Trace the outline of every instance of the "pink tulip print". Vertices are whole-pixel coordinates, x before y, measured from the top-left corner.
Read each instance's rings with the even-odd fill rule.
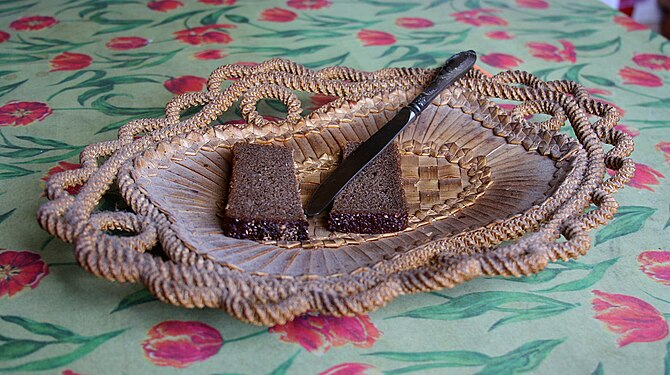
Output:
[[[142,343],[145,355],[149,361],[158,366],[166,366],[180,368],[185,368],[195,363],[204,361],[217,354],[223,344],[223,339],[218,330],[204,323],[193,321],[164,321],[151,328],[148,332],[148,336]]]
[[[592,307],[595,313],[594,317],[604,323],[606,328],[610,331],[619,335],[617,342],[620,347],[635,343],[659,341],[668,335],[668,325],[662,314],[658,310],[648,303],[638,298],[626,295],[606,293],[595,289],[592,293],[596,296],[592,301]]]
[[[311,352],[324,353],[335,347],[351,344],[356,347],[365,348],[372,347],[377,339],[381,336],[381,333],[366,314],[353,317],[338,317],[322,315],[306,314],[288,323],[271,327],[269,331],[280,335],[280,340],[289,343],[296,343]]]

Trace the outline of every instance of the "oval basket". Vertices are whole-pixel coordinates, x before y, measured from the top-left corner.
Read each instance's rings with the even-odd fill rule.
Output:
[[[229,177],[232,146],[238,142],[274,143],[292,147],[304,202],[337,162],[345,143],[366,140],[426,86],[436,71],[421,69],[385,69],[371,73],[340,67],[312,71],[289,61],[273,59],[254,67],[228,65],[215,70],[209,78],[207,92],[182,94],[167,104],[165,118],[132,121],[120,129],[118,140],[90,145],[81,153],[82,169],[55,174],[47,183],[48,201],[38,211],[39,224],[52,234],[75,245],[76,259],[86,270],[111,280],[143,283],[158,299],[185,307],[219,307],[242,321],[268,325],[283,323],[309,310],[342,316],[374,310],[401,294],[446,288],[482,275],[520,276],[539,272],[551,261],[578,257],[590,247],[588,231],[609,221],[618,207],[611,194],[628,182],[635,168],[629,157],[634,143],[625,133],[612,129],[620,118],[612,106],[593,100],[580,84],[564,81],[544,82],[525,72],[504,72],[489,78],[475,69],[442,94],[399,137],[403,186],[410,210],[410,226],[404,231],[379,235],[360,235],[327,231],[323,216],[310,219],[309,239],[301,242],[258,242],[225,237],[220,226]],[[258,114],[255,103],[264,98],[279,99],[289,108],[285,120],[269,121]],[[338,98],[304,117],[295,90],[330,95]],[[122,211],[105,211],[98,206],[106,193],[117,188],[129,208]],[[211,125],[238,100],[245,124]],[[512,100],[518,103],[509,113],[491,100]],[[194,106],[203,106],[191,117],[183,120],[179,114]],[[573,127],[576,139],[558,133],[564,124]],[[66,188],[83,184],[78,196],[69,195]],[[544,113],[545,121],[530,121],[527,117]],[[605,181],[606,167],[616,172]],[[233,79],[233,83],[222,90],[222,82]],[[602,142],[614,146],[606,154]]]

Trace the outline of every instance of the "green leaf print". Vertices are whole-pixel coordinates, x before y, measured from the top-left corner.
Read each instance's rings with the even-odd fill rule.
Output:
[[[0,372],[34,371],[41,371],[55,369],[69,364],[85,356],[93,351],[99,346],[124,332],[126,330],[118,330],[94,337],[91,338],[82,345],[73,351],[67,354],[33,361],[12,367],[0,368]]]
[[[29,80],[27,79],[23,80],[15,83],[3,86],[0,86],[0,96],[6,95],[6,94],[10,93],[17,88],[27,81]]]
[[[69,347],[73,344],[78,345],[75,349],[63,355],[29,361],[19,365],[8,367],[0,368],[0,372],[37,371],[49,370],[64,366],[85,356],[104,343],[124,332],[126,330],[118,330],[91,337],[83,336],[63,327],[49,323],[35,321],[27,318],[16,316],[0,316],[3,321],[18,325],[32,334],[51,337],[56,340],[46,341],[26,340],[0,336],[0,340],[5,342],[0,347],[0,360],[13,360],[25,357],[37,352],[48,345],[54,345],[65,344]]]
[[[115,131],[117,130],[124,125],[131,121],[142,118],[149,117],[158,117],[165,113],[164,112],[155,116],[134,116],[117,121],[108,124],[104,126],[99,130],[95,134],[99,134],[111,131]]]
[[[453,0],[434,0],[423,9],[430,9],[439,6],[444,5],[451,2]]]
[[[596,368],[591,374],[592,375],[604,375],[604,369],[602,363],[603,362],[599,362]]]
[[[274,31],[270,33],[258,34],[251,36],[257,38],[296,38],[295,41],[301,41],[311,39],[316,39],[335,38],[344,36],[347,34],[343,33],[329,30],[324,30],[294,29],[296,30]]]
[[[130,116],[120,120],[110,123],[106,125],[95,133],[98,134],[116,130],[123,125],[133,120],[143,118],[156,118],[164,116],[165,112],[165,108],[161,107],[144,107],[138,108],[117,106],[109,102],[112,98],[119,96],[126,96],[128,95],[114,94],[107,94],[98,98],[91,103],[91,108],[104,114],[110,116]]]
[[[615,87],[616,83],[613,81],[606,78],[597,76],[589,75],[582,75],[585,79],[593,83],[601,86],[610,87]]]
[[[0,139],[3,141],[0,144],[0,157],[15,159],[30,159],[17,162],[15,164],[31,164],[52,162],[66,159],[79,153],[84,146],[70,145],[64,142],[51,139],[21,135],[15,137],[30,144],[28,145],[22,145],[11,141],[0,131]],[[44,155],[49,153],[53,153],[51,155],[33,159],[32,158],[39,155]]]
[[[406,51],[406,55],[411,54],[413,55],[418,53],[420,49],[414,46],[400,45],[393,45],[386,49],[383,54],[378,57],[382,58],[380,57],[385,57],[391,55],[402,48],[407,50]]]
[[[414,53],[419,49],[413,46],[397,46],[400,47],[405,47],[408,51],[402,56],[392,60],[386,64],[386,67],[398,64],[406,65],[410,62],[414,62],[413,67],[432,67],[444,63],[444,60],[458,51],[445,49],[438,52],[424,53]],[[388,49],[384,54],[389,53]]]
[[[23,135],[20,135],[15,137],[38,145],[56,148],[65,148],[72,146],[67,143],[51,139],[40,138],[36,137]]]
[[[536,71],[532,73],[532,74],[541,79],[545,81],[549,79],[549,75],[554,72],[559,70],[563,68],[559,67],[557,68],[549,68]]]
[[[66,77],[60,81],[52,85],[59,85],[76,79],[88,73],[93,73],[93,77],[89,78],[89,80],[95,80],[99,79],[103,77],[107,74],[106,71],[100,70],[81,70],[76,72],[71,75]]]
[[[21,177],[26,176],[35,173],[35,171],[8,164],[0,163],[0,180]]]
[[[108,94],[100,97],[93,101],[91,105],[92,108],[108,116],[116,116],[121,115],[130,116],[157,117],[164,115],[166,109],[162,107],[142,107],[138,108],[117,106],[109,102],[112,98],[123,96],[127,96],[129,95],[113,94]]]
[[[412,3],[406,2],[392,2],[388,1],[368,0],[361,0],[361,2],[369,4],[379,8],[387,8],[377,12],[375,15],[380,16],[389,14],[393,14],[406,12],[418,6],[419,4]]]
[[[567,80],[579,82],[579,77],[580,71],[588,64],[577,64],[568,69],[563,76],[562,80]]]
[[[0,214],[0,223],[4,222],[7,219],[15,212],[16,208],[14,208],[9,211],[2,214]]]
[[[126,296],[121,300],[115,309],[110,312],[110,314],[124,310],[134,306],[150,302],[157,301],[157,298],[150,293],[147,289],[143,288]]]
[[[663,98],[665,99],[660,99],[655,101],[638,104],[636,106],[642,107],[653,108],[666,108],[670,107],[670,98]],[[669,122],[666,120],[662,120],[660,121]],[[645,121],[645,123],[650,123],[647,121]]]
[[[618,11],[609,7],[598,6],[598,4],[585,3],[566,3],[565,8],[570,12],[591,15],[610,16],[618,14]]]
[[[513,10],[517,7],[510,6],[510,4],[503,1],[487,0],[485,2],[487,6],[490,6],[502,9],[511,9]]]
[[[459,44],[465,41],[467,38],[471,29],[466,29],[456,32],[435,32],[429,31],[417,32],[413,33],[412,38],[414,42],[418,44],[429,45],[436,45],[440,44],[444,45],[455,44]]]
[[[477,9],[482,7],[480,1],[481,0],[468,0],[463,4],[469,9]]]
[[[443,368],[458,367],[471,367],[469,366],[458,366],[452,363],[448,362],[436,362],[432,363],[424,363],[395,369],[382,372],[385,375],[393,375],[411,373],[417,372],[422,373],[426,372],[427,370]]]
[[[605,53],[600,53],[596,55],[600,57],[612,55],[620,50],[622,44],[621,37],[617,37],[611,40],[585,45],[575,45],[575,49],[580,52],[592,52],[596,51],[600,52],[605,51]]]
[[[554,348],[564,342],[564,339],[555,339],[553,340],[538,340],[527,343],[516,349],[500,357],[495,358],[481,371],[476,375],[510,375],[532,371],[538,367]]]
[[[29,319],[16,316],[2,316],[0,319],[20,326],[24,329],[36,335],[49,336],[59,340],[69,340],[73,338],[78,338],[80,337],[73,332],[60,326],[55,325],[48,323],[39,322]]]
[[[297,351],[297,352],[290,357],[290,358],[283,362],[276,368],[267,375],[285,375],[287,371],[290,367],[294,361],[296,357],[300,354],[301,351]]]
[[[553,38],[558,39],[574,39],[587,37],[597,32],[597,29],[585,29],[573,31],[558,30],[546,29],[510,29],[510,31],[515,33],[519,35],[546,35]],[[556,22],[550,19],[556,17],[544,17],[546,22]],[[566,18],[572,18],[567,16],[566,16]]]
[[[608,8],[603,12],[602,6],[601,8],[595,8],[591,10],[575,10],[577,9],[567,11],[566,14],[554,14],[547,16],[539,15],[535,18],[526,18],[522,21],[535,22],[540,22],[544,23],[548,22],[555,23],[561,23],[565,26],[570,26],[584,24],[592,25],[596,22],[606,22],[605,19],[609,18],[614,14],[616,14],[616,10],[612,14]],[[573,4],[566,4],[566,8],[571,8]]]
[[[129,70],[136,70],[160,65],[166,63],[184,49],[176,49],[176,50],[165,52],[158,52],[154,53],[150,52],[132,53],[119,53],[109,57],[98,55],[97,56],[101,58],[101,62],[107,63],[111,64],[110,68],[133,68]]]
[[[303,55],[307,55],[315,53],[329,47],[329,45],[314,45],[310,46],[292,49],[283,47],[267,47],[245,46],[232,46],[226,47],[233,53],[256,54],[265,55],[269,57],[283,57],[288,58]]]
[[[13,340],[4,343],[0,345],[0,361],[5,361],[17,359],[27,356],[39,350],[48,344],[47,342],[43,342],[28,340]]]
[[[648,120],[630,119],[625,122],[632,123],[638,123],[648,125],[646,126],[638,127],[639,130],[660,129],[670,127],[670,120]],[[669,107],[670,105],[670,99],[669,101]]]
[[[344,17],[329,15],[317,15],[313,16],[309,14],[305,14],[304,17],[310,24],[311,29],[329,29],[352,30],[357,30],[369,27],[379,22],[378,20],[360,20],[348,17]]]
[[[33,62],[46,59],[46,57],[42,56],[37,56],[29,54],[5,53],[0,53],[0,65],[7,64],[14,65],[24,63]]]
[[[43,151],[38,149],[20,149],[22,150],[17,150],[9,152],[6,152],[0,153],[0,157],[10,158],[15,159],[26,158],[30,158],[39,155],[43,153]]]
[[[536,320],[545,318],[560,314],[575,307],[576,305],[569,305],[557,305],[539,306],[529,309],[507,308],[499,308],[495,311],[501,311],[510,312],[510,315],[495,322],[488,330],[491,331],[506,324],[525,321]]]
[[[102,28],[94,33],[93,35],[99,35],[118,32],[131,30],[139,27],[145,25],[149,24],[153,22],[153,20],[147,19],[138,20],[122,19],[114,19],[106,18],[105,15],[109,12],[102,11],[90,16],[89,20],[98,24],[103,25],[110,25],[110,27]]]
[[[595,244],[596,245],[603,243],[612,239],[634,233],[642,229],[647,219],[657,211],[656,208],[641,206],[621,206],[610,224],[597,232]]]
[[[432,352],[376,352],[363,355],[375,356],[390,360],[405,362],[440,362],[444,364],[449,363],[454,367],[481,366],[487,364],[492,358],[479,352],[467,351],[434,351]]]
[[[317,61],[302,64],[307,68],[314,69],[331,66],[343,65],[349,55],[348,51],[347,53],[329,58]]]
[[[68,51],[71,51],[80,47],[94,43],[94,41],[78,42],[80,43],[72,42],[67,40],[50,38],[39,37],[25,38],[20,35],[17,36],[20,42],[18,47],[13,47],[17,50],[33,52],[50,53],[56,53]]]
[[[61,154],[49,156],[38,158],[17,162],[17,164],[37,164],[52,163],[64,160],[79,154],[82,149],[71,149],[73,150]]]
[[[138,0],[86,0],[73,5],[68,7],[64,7],[58,10],[55,14],[57,15],[66,11],[74,9],[83,9],[79,12],[79,16],[83,18],[89,14],[106,9],[110,6],[114,5],[118,6],[123,5],[145,4]],[[73,0],[68,3],[75,3]]]
[[[540,290],[537,292],[560,292],[584,290],[594,285],[594,284],[602,279],[608,269],[618,261],[619,257],[617,257],[601,262],[594,266],[587,276],[581,279],[572,281],[557,285],[551,288]]]
[[[77,100],[80,105],[84,105],[86,101],[96,96],[108,93],[114,90],[117,85],[122,85],[142,83],[160,83],[157,80],[150,78],[145,74],[139,74],[110,77],[106,77],[107,72],[101,71],[85,71],[88,72],[93,72],[94,76],[79,83],[72,86],[61,89],[49,96],[48,101],[62,93],[72,90],[89,89],[79,96]],[[80,71],[65,79],[70,80],[76,79],[82,76],[84,71]]]
[[[235,23],[249,23],[249,19],[246,17],[238,15],[232,15],[228,14],[224,16],[228,21]]]
[[[537,284],[546,282],[550,281],[554,279],[566,269],[552,268],[545,268],[544,270],[538,273],[534,274],[530,276],[514,277],[494,277],[497,279],[508,281],[525,283],[532,284]]]
[[[389,360],[404,362],[421,363],[410,366],[384,371],[384,375],[392,375],[425,371],[431,369],[455,367],[474,367],[485,366],[478,374],[482,375],[515,374],[528,372],[537,369],[555,347],[563,343],[565,339],[554,339],[552,340],[538,340],[529,342],[501,356],[491,357],[481,353],[469,351],[416,352],[381,352],[371,353],[365,355],[377,356]]]
[[[236,6],[232,6],[228,7],[224,6],[218,9],[218,10],[211,13],[201,19],[200,22],[203,25],[211,25],[216,24],[219,22],[219,18],[224,14],[234,9],[239,8]]]
[[[476,292],[463,295],[451,299],[446,303],[414,309],[390,318],[406,317],[420,319],[445,320],[456,320],[469,318],[482,315],[488,312],[502,312],[509,314],[505,317],[500,319],[488,329],[492,330],[506,324],[539,319],[560,314],[579,305],[564,302],[554,299],[529,293],[517,292],[487,291],[485,292]],[[537,304],[533,307],[516,307],[519,303]]]
[[[15,14],[19,14],[23,12],[37,4],[37,2],[35,2],[23,5],[20,5],[12,7],[11,5],[17,2],[13,1],[8,3],[10,7],[0,9],[0,13],[4,16],[14,15]]]
[[[160,26],[167,24],[184,19],[188,19],[193,16],[205,12],[205,10],[194,10],[196,11],[191,11],[173,15],[166,18],[159,22],[152,25],[151,26],[152,28]]]

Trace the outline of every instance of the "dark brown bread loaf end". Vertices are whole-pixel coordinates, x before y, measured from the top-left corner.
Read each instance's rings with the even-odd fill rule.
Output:
[[[299,194],[299,187],[294,168],[293,149],[276,145],[267,145],[243,143],[238,143],[233,146],[233,162],[227,206],[223,216],[222,226],[225,234],[231,237],[242,239],[290,241],[306,240],[308,224],[301,205]]]
[[[400,156],[397,145],[393,143],[386,148],[382,153],[365,168],[359,174],[342,192],[335,200],[333,207],[328,217],[328,227],[332,231],[373,234],[395,232],[405,229],[408,225],[408,211],[402,186],[400,163]],[[345,146],[343,157],[347,157],[358,147],[359,143],[350,143]]]

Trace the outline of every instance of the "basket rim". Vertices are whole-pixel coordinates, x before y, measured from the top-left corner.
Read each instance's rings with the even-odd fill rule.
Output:
[[[45,230],[67,242],[73,242],[75,257],[84,269],[101,277],[122,282],[141,282],[160,300],[181,306],[219,308],[246,322],[268,325],[286,322],[307,311],[338,315],[360,314],[381,307],[399,295],[449,287],[482,275],[528,275],[543,269],[549,261],[572,259],[584,254],[590,246],[589,231],[610,221],[618,206],[612,195],[632,177],[635,165],[629,157],[633,149],[632,137],[614,128],[620,118],[614,106],[594,100],[580,84],[569,81],[545,82],[527,72],[506,71],[489,78],[474,70],[455,84],[458,88],[489,97],[497,97],[524,102],[511,113],[523,125],[523,114],[537,112],[550,113],[556,118],[561,111],[570,121],[580,146],[566,154],[574,158],[573,172],[558,189],[574,183],[573,194],[557,207],[551,218],[514,244],[503,247],[486,247],[487,237],[495,232],[466,236],[451,243],[440,240],[427,243],[420,248],[433,255],[428,262],[416,267],[409,262],[399,264],[396,269],[380,267],[334,278],[296,278],[257,276],[228,269],[187,250],[176,250],[167,262],[149,251],[159,243],[168,248],[175,237],[163,229],[170,221],[136,192],[120,189],[130,201],[133,212],[94,212],[96,205],[113,184],[126,187],[126,176],[118,173],[130,159],[164,139],[191,132],[192,139],[206,135],[210,122],[242,97],[245,104],[247,123],[256,124],[254,111],[248,110],[260,96],[278,98],[288,104],[292,103],[288,90],[300,90],[338,96],[340,101],[375,97],[399,88],[422,87],[437,73],[437,69],[388,68],[373,72],[363,72],[344,67],[334,67],[314,71],[287,60],[273,59],[253,67],[230,65],[220,67],[209,76],[207,92],[180,94],[166,105],[166,118],[134,120],[120,128],[118,140],[97,143],[87,146],[81,153],[82,168],[54,174],[46,183],[48,201],[38,209],[38,221]],[[204,105],[193,117],[181,122],[179,112],[194,105]],[[135,233],[121,240],[104,232],[111,228]],[[65,189],[83,183],[80,193],[72,197]],[[229,87],[220,92],[221,82],[233,78],[237,80]],[[588,122],[587,113],[599,116],[595,123]],[[534,218],[530,215],[519,220],[519,225]],[[607,179],[606,168],[614,170],[615,174]],[[613,145],[606,154],[601,143]],[[591,203],[597,208],[585,213]],[[525,137],[510,132],[509,137]],[[566,242],[556,241],[562,234]],[[249,130],[263,131],[252,126]]]

